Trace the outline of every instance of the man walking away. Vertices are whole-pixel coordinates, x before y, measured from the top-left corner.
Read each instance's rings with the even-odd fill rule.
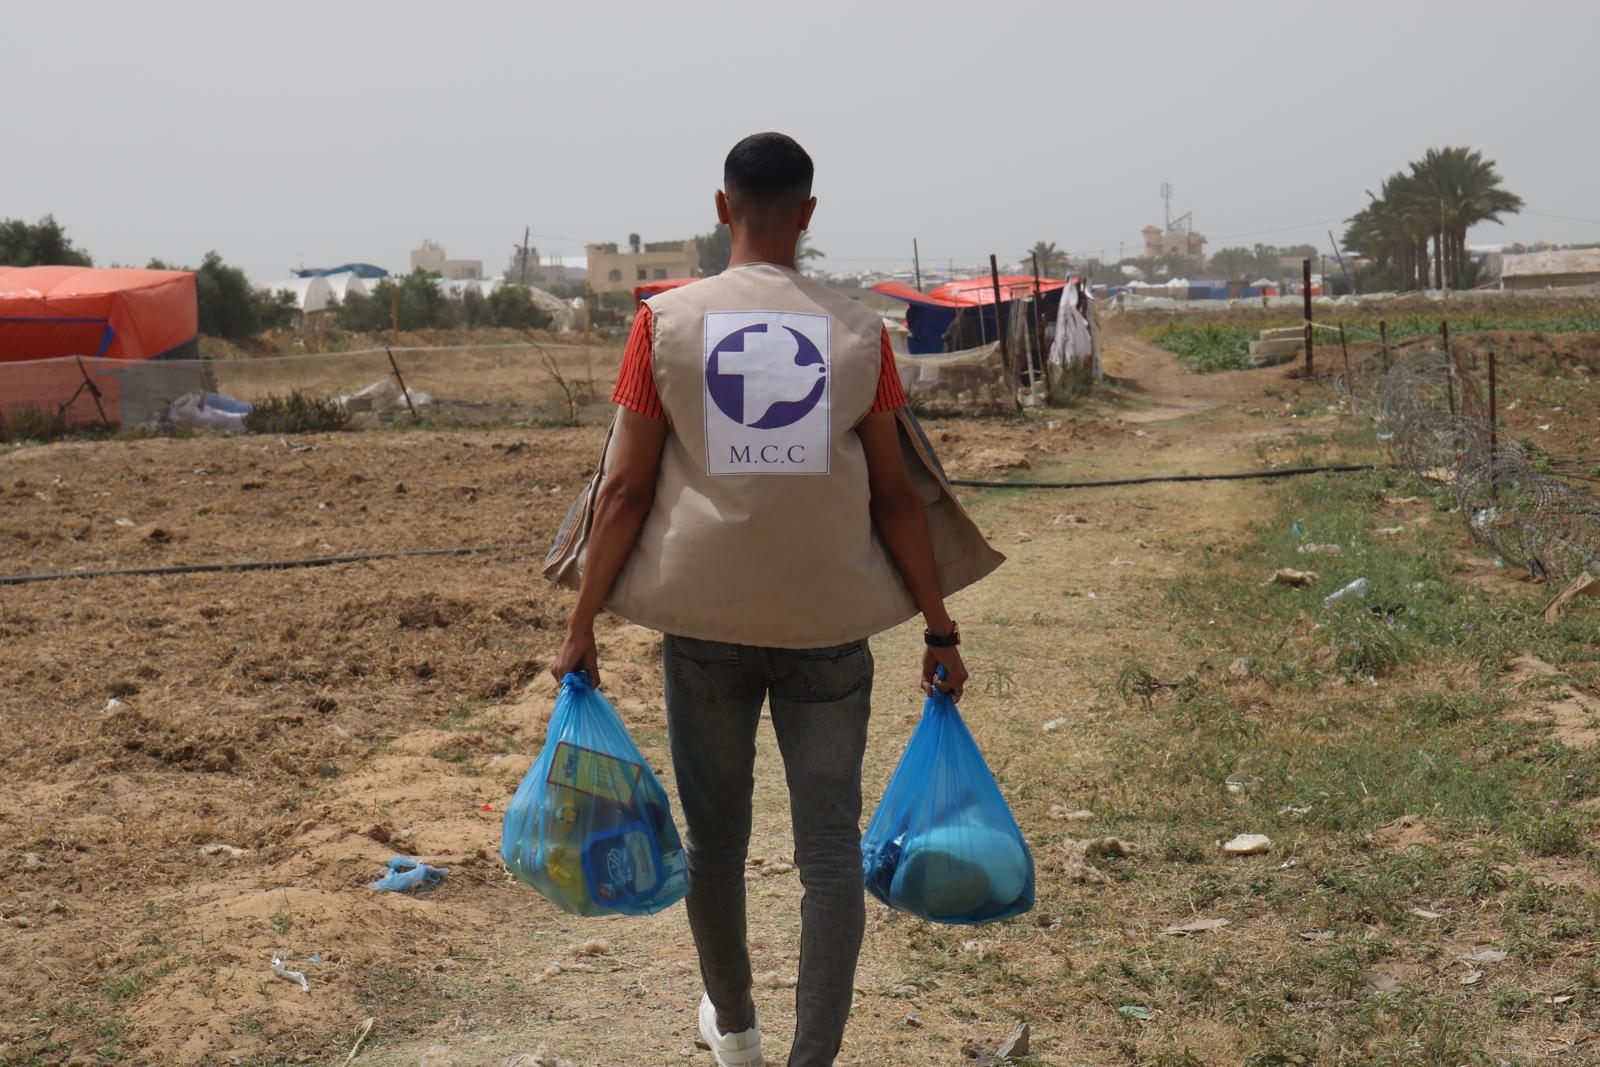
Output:
[[[733,241],[729,269],[655,297],[637,314],[613,398],[620,407],[598,474],[568,516],[546,563],[545,575],[579,590],[553,675],[583,668],[599,684],[593,622],[601,607],[663,633],[663,671],[670,746],[684,822],[689,881],[687,909],[705,987],[698,1024],[719,1065],[761,1065],[763,1060],[746,939],[745,863],[751,829],[756,730],[766,702],[784,762],[803,897],[796,1028],[789,1067],[831,1065],[842,1045],[865,920],[860,838],[861,776],[874,667],[866,638],[921,613],[926,625],[922,680],[959,696],[967,675],[943,597],[984,576],[1001,562],[957,502],[906,403],[880,316],[796,271],[795,250],[815,208],[812,160],[791,137],[764,132],[744,139],[729,152],[714,204]]]

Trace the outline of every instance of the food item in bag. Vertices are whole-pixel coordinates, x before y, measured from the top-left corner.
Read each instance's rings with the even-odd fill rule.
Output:
[[[1034,868],[1027,845],[987,765],[949,696],[936,690],[925,702],[924,713],[861,840],[866,890],[888,906],[940,923],[977,924],[1001,920],[1029,910],[1034,904]]]
[[[500,855],[508,868],[565,911],[579,915],[649,914],[671,905],[687,893],[686,859],[662,786],[643,760],[615,709],[579,675],[567,675],[551,719],[544,749],[531,767],[506,810]]]

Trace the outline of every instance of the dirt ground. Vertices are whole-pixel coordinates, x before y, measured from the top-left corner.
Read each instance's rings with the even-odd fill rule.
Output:
[[[496,856],[503,806],[540,747],[554,685],[543,672],[558,642],[568,598],[538,578],[538,561],[599,450],[601,430],[584,428],[68,442],[0,452],[0,541],[6,574],[461,546],[494,546],[482,555],[398,559],[301,570],[92,579],[0,587],[1,879],[0,1063],[342,1063],[364,1019],[377,1020],[356,1064],[505,1064],[545,1046],[554,1061],[610,1066],[705,1062],[693,1043],[699,981],[682,908],[643,919],[579,920],[561,914],[504,871]],[[1112,888],[1075,882],[1058,812],[1103,804],[1128,809],[1106,737],[1134,726],[1108,684],[1129,654],[1171,647],[1177,638],[1149,606],[1196,555],[1235,541],[1274,491],[1266,482],[1224,482],[1054,494],[974,490],[966,502],[1009,563],[953,601],[974,675],[963,709],[1033,847],[1040,872],[1037,911],[1022,920],[983,930],[931,927],[872,903],[844,1064],[964,1063],[963,1041],[999,1042],[1019,1017],[1030,1021],[1038,1064],[1138,1063],[1120,1020],[1058,994],[1055,981],[1106,950],[1136,958],[1185,915],[1118,910]],[[1293,381],[1285,368],[1197,377],[1137,338],[1119,337],[1106,358],[1117,383],[1077,409],[1027,419],[932,422],[931,436],[955,474],[1073,478],[1253,469],[1325,452],[1341,422],[1326,410],[1327,384]],[[761,733],[749,892],[759,1011],[777,1054],[791,1031],[800,885],[788,865],[787,801],[775,742]],[[608,619],[599,638],[608,691],[671,793],[655,634]],[[915,681],[920,635],[909,623],[877,639],[873,729],[865,771],[869,811],[921,710]],[[366,889],[395,853],[450,868],[440,887],[415,897]],[[1237,1031],[1205,1019],[1190,1034],[1205,1063],[1237,1062]],[[274,955],[308,976],[309,993],[271,973]],[[1240,923],[1227,935],[1251,946],[1278,933]]]

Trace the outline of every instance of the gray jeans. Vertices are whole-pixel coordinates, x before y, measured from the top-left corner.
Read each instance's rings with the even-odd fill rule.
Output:
[[[665,637],[663,663],[670,746],[684,822],[689,882],[687,909],[707,993],[728,1033],[748,1028],[755,1013],[747,942],[744,871],[751,829],[755,739],[764,698],[770,701],[772,723],[785,764],[797,865],[804,892],[794,1040],[788,1067],[828,1067],[839,1051],[851,1005],[855,970],[866,921],[860,844],[861,770],[869,714],[873,661],[865,640],[834,648],[785,650]]]

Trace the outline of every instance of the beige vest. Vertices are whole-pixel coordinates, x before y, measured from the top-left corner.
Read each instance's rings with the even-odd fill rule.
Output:
[[[873,404],[880,367],[882,320],[876,312],[784,267],[752,263],[652,298],[654,379],[671,426],[661,459],[653,508],[604,605],[626,619],[656,630],[689,638],[782,648],[817,648],[846,643],[892,627],[918,611],[872,525],[866,461],[855,428]],[[1005,559],[986,542],[956,499],[924,434],[908,410],[900,409],[898,420],[903,455],[927,513],[941,589],[948,595],[988,574]],[[545,577],[577,589],[599,489],[612,458],[614,425],[596,475],[570,511],[545,562]]]

